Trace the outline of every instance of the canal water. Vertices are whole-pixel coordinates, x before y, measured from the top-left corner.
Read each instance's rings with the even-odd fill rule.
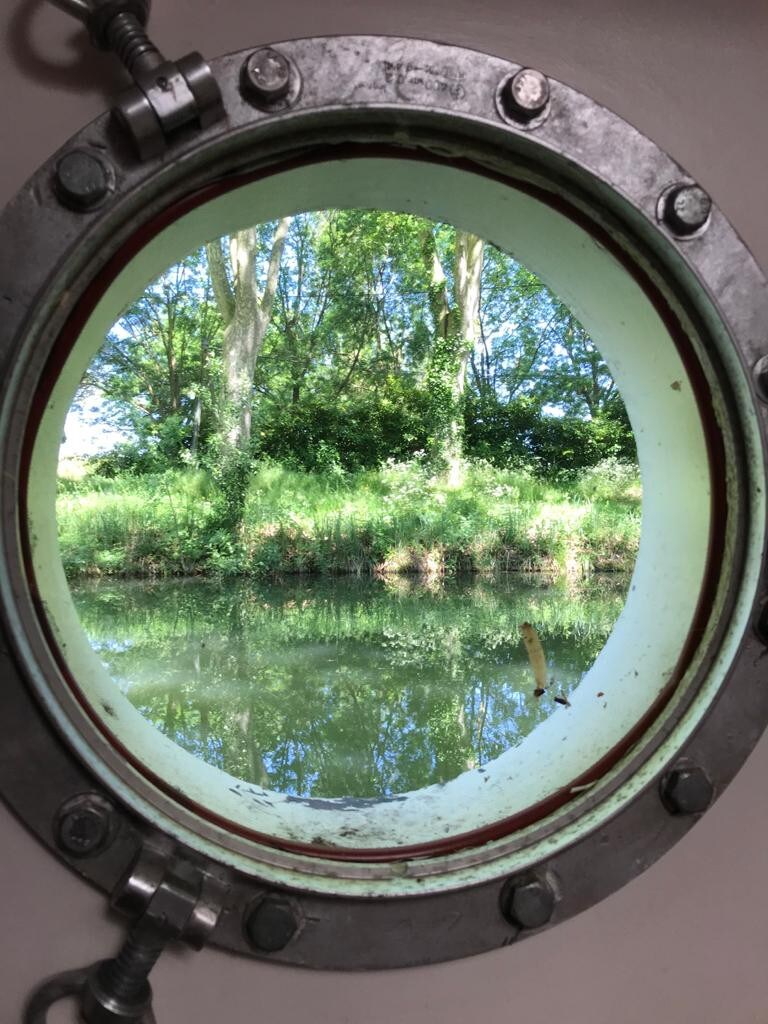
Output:
[[[73,595],[86,635],[119,688],[150,723],[189,752],[243,780],[296,796],[383,797],[450,780],[467,769],[479,767],[516,744],[550,714],[568,715],[568,697],[600,652],[624,603],[628,578],[595,581],[586,588],[556,586],[511,574],[489,579],[474,577],[431,584],[404,577],[383,581],[343,578],[263,584],[250,581],[173,580],[72,584]],[[520,629],[525,622],[534,626],[546,656],[547,686],[540,695]]]

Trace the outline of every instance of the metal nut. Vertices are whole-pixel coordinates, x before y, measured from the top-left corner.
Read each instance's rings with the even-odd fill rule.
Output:
[[[755,365],[753,372],[756,389],[760,397],[763,401],[768,402],[768,355],[760,358]]]
[[[502,107],[507,116],[517,121],[528,122],[541,115],[547,106],[550,96],[549,82],[545,75],[535,69],[523,68],[503,83],[500,96]]]
[[[673,188],[663,197],[662,208],[662,219],[669,229],[678,236],[689,236],[701,230],[707,223],[711,212],[712,202],[709,196],[703,189],[696,185],[681,185]]]
[[[672,814],[687,815],[703,813],[710,805],[714,797],[714,786],[702,768],[696,765],[676,767],[666,774],[661,780],[661,795],[663,803]]]
[[[78,211],[87,211],[99,205],[107,197],[113,186],[113,171],[102,158],[87,150],[75,149],[65,154],[57,163],[55,177],[55,188],[60,201],[71,209]]]
[[[555,894],[549,883],[541,877],[534,876],[526,879],[512,880],[506,884],[502,893],[501,903],[502,911],[507,920],[521,928],[528,929],[541,928],[552,919],[556,902]]]
[[[246,920],[245,929],[248,940],[255,949],[264,952],[273,952],[283,949],[295,935],[300,925],[297,914],[289,899],[276,895],[266,895],[250,911]]]
[[[244,62],[241,79],[242,90],[246,96],[267,104],[274,103],[287,95],[291,85],[291,64],[285,56],[270,47],[253,52]]]
[[[84,794],[67,801],[60,810],[56,822],[56,839],[62,849],[74,856],[90,856],[102,850],[110,841],[112,832],[113,812],[112,805],[104,798],[96,794]]]

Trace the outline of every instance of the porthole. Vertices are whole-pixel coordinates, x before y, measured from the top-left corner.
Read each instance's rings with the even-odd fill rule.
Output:
[[[292,41],[275,49],[290,71],[289,89],[273,97],[254,90],[250,51],[213,62],[228,119],[174,138],[169,154],[139,162],[103,119],[86,128],[35,176],[4,214],[4,286],[2,428],[3,489],[3,618],[11,667],[3,696],[2,790],[31,828],[92,879],[111,891],[148,835],[168,835],[195,862],[213,863],[230,873],[228,904],[210,940],[239,951],[317,967],[396,967],[481,952],[570,916],[635,876],[682,834],[731,778],[764,728],[768,699],[757,685],[764,649],[766,408],[762,396],[768,309],[765,280],[717,208],[677,165],[625,123],[562,84],[490,56],[424,42],[362,37]],[[233,778],[160,736],[119,693],[82,632],[58,555],[54,505],[57,446],[75,387],[110,326],[150,280],[203,242],[256,223],[310,210],[363,207],[414,213],[471,231],[523,261],[566,301],[599,345],[623,394],[637,441],[645,497],[640,550],[625,608],[596,663],[570,696],[567,712],[544,720],[516,747],[445,782],[383,798],[292,796]],[[61,835],[75,799],[90,792],[109,821],[92,844]],[[258,918],[277,899],[296,923],[276,949],[261,938]],[[23,730],[44,769],[31,781],[18,771],[19,746],[9,741]],[[102,185],[73,202],[84,169]],[[728,268],[739,264],[738,289]]]
[[[333,209],[304,213],[257,225],[200,247],[167,269],[127,306],[88,365],[66,420],[59,458],[58,531],[61,558],[81,625],[115,687],[101,702],[116,719],[124,698],[175,745],[226,773],[228,791],[273,790],[291,798],[395,798],[475,769],[479,773],[551,715],[568,715],[569,696],[598,656],[625,602],[640,533],[641,497],[634,438],[615,382],[583,326],[530,270],[475,235],[416,216],[377,210]],[[235,260],[254,266],[262,310],[270,301],[245,402],[252,423],[237,417],[235,446],[226,434],[237,399],[221,370],[249,358],[236,309],[252,299],[234,271]],[[473,355],[445,364],[441,318],[468,323]],[[240,492],[239,457],[247,437],[247,489]],[[607,694],[593,690],[594,711],[607,710]],[[471,253],[462,291],[454,282]]]

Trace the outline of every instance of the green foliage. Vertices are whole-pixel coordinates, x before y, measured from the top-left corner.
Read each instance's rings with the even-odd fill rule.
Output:
[[[187,431],[180,414],[170,414],[155,424],[151,432],[143,430],[135,442],[120,442],[110,450],[92,458],[94,472],[107,477],[113,477],[123,474],[155,474],[163,472],[180,461],[180,453],[185,450]]]
[[[258,422],[253,443],[256,454],[307,470],[327,471],[336,465],[347,471],[374,468],[389,459],[405,460],[426,447],[427,395],[404,376],[388,375],[380,390],[372,395],[354,391],[331,402],[324,396],[309,394],[298,402],[277,407],[270,417]]]
[[[206,563],[208,555],[208,532],[216,520],[211,484],[205,473],[190,471],[167,471],[161,474],[147,474],[139,476],[105,477],[92,474],[77,482],[69,481],[58,499],[57,516],[60,549],[65,570],[69,575],[155,575],[195,573]]]
[[[465,409],[465,451],[468,456],[485,459],[498,466],[531,465],[542,475],[551,476],[562,471],[574,471],[596,466],[608,458],[630,465],[636,460],[636,446],[631,429],[625,420],[606,413],[590,420],[572,415],[556,416],[543,413],[539,404],[532,396],[523,396],[502,404],[494,394],[486,392],[468,397]]]
[[[533,570],[576,577],[597,569],[630,570],[639,539],[640,487],[632,467],[613,462],[552,484],[525,468],[509,471],[481,462],[467,463],[462,486],[452,486],[442,475],[434,474],[422,458],[349,473],[333,462],[332,471],[311,472],[268,461],[259,462],[248,475],[243,462],[237,488],[246,486],[240,527],[233,531],[224,477],[201,471],[170,471],[163,474],[111,478],[93,475],[64,483],[57,510],[62,557],[67,575],[160,575],[194,573],[244,573],[263,578],[287,573],[396,575],[413,573],[433,579],[463,571]]]
[[[212,400],[217,388],[218,363],[213,351],[222,322],[213,302],[204,253],[201,249],[172,267],[148,287],[136,301],[128,307],[89,366],[74,405],[83,404],[95,393],[102,397],[102,417],[106,425],[123,432],[128,439],[114,452],[113,464],[103,463],[107,471],[153,472],[183,463],[204,441],[212,426]]]
[[[408,215],[366,210],[331,210],[298,215],[291,220],[281,259],[276,296],[253,379],[252,453],[315,471],[337,466],[349,471],[377,466],[389,457],[404,461],[418,452],[464,447],[463,455],[510,466],[528,463],[544,473],[581,469],[610,456],[629,461],[635,456],[631,430],[610,372],[583,327],[535,275],[489,244],[483,247],[478,340],[469,355],[465,386],[457,383],[465,353],[456,326],[456,229]],[[99,460],[100,473],[152,473],[200,461],[207,451],[207,464],[216,469],[221,453],[215,448],[225,414],[221,389],[223,318],[217,307],[205,250],[197,251],[162,275],[124,312],[86,373],[78,401],[99,392],[103,422],[125,433],[125,441]],[[273,226],[264,224],[252,234],[262,256],[268,255]],[[234,508],[242,497],[242,487],[231,487]]]
[[[455,335],[452,331],[446,336],[437,335],[432,342],[425,378],[425,389],[428,397],[426,422],[428,433],[426,448],[437,468],[445,469],[452,458],[459,458],[463,452],[468,454],[459,424],[463,423],[466,400],[465,395],[457,396],[456,387],[460,361],[459,344]]]
[[[580,473],[576,481],[575,492],[583,498],[593,501],[625,501],[629,503],[636,503],[640,494],[640,483],[637,467],[633,464],[614,457],[609,457]]]
[[[215,534],[221,534],[226,540],[227,554],[232,554],[242,522],[251,473],[251,461],[247,452],[240,451],[227,445],[213,444],[210,448],[205,461],[214,489],[213,510],[212,514],[215,525]]]
[[[91,479],[63,484],[58,515],[67,572],[116,574],[247,573],[262,577],[282,573],[449,573],[525,567],[572,573],[631,565],[637,535],[639,490],[633,490],[635,442],[613,378],[584,328],[535,275],[503,253],[474,239],[472,300],[461,306],[460,247],[468,237],[451,226],[388,211],[329,210],[294,216],[287,228],[270,320],[243,384],[242,434],[251,446],[230,442],[226,399],[226,292],[237,292],[237,267],[228,264],[226,239],[215,251],[199,250],[169,269],[129,306],[87,371],[78,400],[99,392],[103,421],[123,432],[125,440],[92,461]],[[275,225],[262,224],[249,234],[245,261],[261,289]],[[190,481],[205,478],[205,493],[190,495]]]

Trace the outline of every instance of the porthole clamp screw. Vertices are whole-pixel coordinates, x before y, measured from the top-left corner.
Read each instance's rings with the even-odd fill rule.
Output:
[[[673,187],[662,196],[660,213],[661,218],[669,229],[676,235],[684,238],[695,234],[704,229],[708,223],[712,207],[711,197],[699,186],[694,184],[683,184]]]
[[[218,922],[229,887],[226,874],[213,866],[193,864],[174,851],[172,842],[159,838],[145,843],[134,865],[118,886],[112,900],[114,908],[128,912],[141,911],[118,955],[87,968],[66,972],[43,983],[32,996],[25,1011],[24,1024],[46,1024],[48,1009],[62,998],[74,996],[79,999],[80,1019],[86,1024],[153,1024],[152,991],[148,976],[167,944],[178,939],[197,949],[202,948]]]
[[[503,888],[501,896],[501,907],[504,917],[512,924],[519,928],[528,930],[542,927],[549,923],[554,913],[557,900],[553,887],[545,877],[538,875],[533,875],[529,877],[510,879]]]
[[[74,857],[88,857],[100,852],[109,844],[113,833],[114,809],[106,799],[96,794],[83,794],[65,802],[58,813],[55,828],[55,838],[60,848]]]
[[[513,121],[527,123],[541,117],[545,112],[550,100],[550,86],[547,77],[541,72],[532,68],[523,68],[509,77],[502,85],[499,99],[505,115]]]
[[[681,764],[674,767],[661,778],[660,793],[664,805],[672,815],[687,815],[700,814],[707,810],[714,798],[715,793],[713,784],[706,773],[700,766],[693,764]]]
[[[251,946],[257,951],[269,953],[278,951],[286,947],[299,930],[299,918],[293,905],[288,899],[276,894],[267,894],[248,911],[245,923],[245,932]]]
[[[64,154],[57,162],[55,174],[55,188],[60,201],[71,209],[82,212],[88,211],[100,205],[114,187],[114,173],[103,157],[84,149],[74,149]]]
[[[224,117],[221,92],[210,68],[198,53],[191,53],[175,62],[167,61],[150,39],[146,31],[151,0],[51,0],[56,5],[85,24],[96,48],[113,52],[131,75],[135,84],[120,97],[113,111],[114,116],[130,136],[141,160],[146,160],[161,155],[177,131],[192,126],[203,129]]]
[[[241,91],[246,98],[261,106],[270,106],[287,97],[290,91],[294,75],[291,63],[283,54],[271,48],[262,48],[250,54],[243,64],[241,74]]]

